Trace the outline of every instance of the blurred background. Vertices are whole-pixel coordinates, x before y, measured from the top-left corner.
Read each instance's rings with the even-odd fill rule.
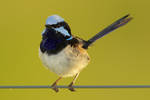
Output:
[[[149,14],[150,6],[150,0],[8,0],[2,0],[0,6],[0,47],[1,45],[0,54],[0,86],[3,85],[51,85],[58,77],[57,75],[51,72],[44,67],[39,59],[38,54],[39,45],[41,40],[41,33],[45,27],[44,28],[45,22],[47,17],[53,14],[57,14],[63,17],[70,26],[72,30],[72,34],[83,38],[88,39],[92,36],[97,33],[105,27],[126,14],[130,13],[134,18],[130,23],[123,27],[107,35],[101,39],[96,42],[88,51],[91,57],[91,61],[89,65],[83,70],[77,80],[76,85],[150,85],[150,33],[149,29],[150,23],[150,12]],[[60,93],[56,93],[50,89],[0,89],[0,100],[19,100],[17,99],[25,100],[47,100],[54,99],[64,100],[69,99],[73,100],[82,99],[89,100],[93,99],[110,100],[135,100],[133,99],[139,100],[143,99],[148,100],[150,99],[150,89],[76,89],[77,91],[73,93],[65,89],[60,89]],[[67,78],[60,81],[59,85],[68,85],[73,78]]]

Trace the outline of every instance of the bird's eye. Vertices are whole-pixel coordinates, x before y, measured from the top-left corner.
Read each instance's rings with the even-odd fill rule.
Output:
[[[73,38],[71,35],[70,37],[65,40],[72,40]]]
[[[66,39],[70,38],[70,36],[65,36]]]

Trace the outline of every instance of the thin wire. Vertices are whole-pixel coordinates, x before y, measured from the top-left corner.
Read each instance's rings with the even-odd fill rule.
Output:
[[[93,89],[108,88],[150,88],[150,85],[80,85],[76,86],[72,86],[75,88],[82,88],[87,89],[92,88],[90,89],[94,88]],[[0,86],[0,89],[40,89],[47,88],[51,88],[51,86],[41,85],[36,85],[38,86],[33,85],[29,85],[27,86]],[[56,87],[60,88],[68,88],[68,86],[60,85]]]

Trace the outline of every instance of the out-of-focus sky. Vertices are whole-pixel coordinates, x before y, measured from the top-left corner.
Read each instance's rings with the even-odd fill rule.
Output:
[[[150,28],[149,30],[150,22],[150,12],[149,14],[150,6],[150,0],[11,0],[7,1],[2,0],[0,4],[0,13],[1,11],[0,20],[0,62],[0,85],[50,85],[57,79],[57,75],[44,68],[39,59],[38,54],[39,45],[41,40],[41,32],[43,31],[45,22],[47,17],[53,14],[57,14],[63,17],[70,26],[72,30],[72,34],[76,35],[85,39],[88,39],[95,34],[114,21],[123,16],[129,13],[135,18],[130,23],[123,27],[117,30],[97,41],[88,51],[91,57],[91,61],[89,65],[82,71],[75,85],[146,85],[150,84],[150,37]],[[150,98],[150,89],[79,89],[74,93],[72,93],[66,89],[60,89],[60,92],[56,94],[55,92],[50,89],[21,89],[17,90],[13,89],[5,89],[7,90],[0,89],[0,100],[19,100],[17,99],[25,100],[47,100],[54,99],[65,100],[69,99],[74,100],[81,99],[92,100],[90,99],[113,100],[142,100],[140,99],[149,100]],[[72,78],[68,78],[61,80],[59,84],[64,85],[68,85]]]

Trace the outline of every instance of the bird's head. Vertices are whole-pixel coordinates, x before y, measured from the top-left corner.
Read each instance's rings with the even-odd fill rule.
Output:
[[[46,24],[45,25],[47,29],[52,29],[57,33],[55,34],[59,34],[60,36],[60,34],[67,40],[71,40],[72,39],[71,30],[69,26],[64,20],[63,18],[57,15],[51,15],[53,16],[49,16],[46,21]]]
[[[46,27],[44,31],[42,33],[42,40],[40,46],[42,52],[43,52],[47,51],[50,54],[55,54],[57,53],[67,46],[70,42],[71,41],[74,39],[71,34],[71,31],[69,26],[64,20],[64,19],[57,15],[51,15],[53,16],[49,16],[46,21],[45,27]]]

